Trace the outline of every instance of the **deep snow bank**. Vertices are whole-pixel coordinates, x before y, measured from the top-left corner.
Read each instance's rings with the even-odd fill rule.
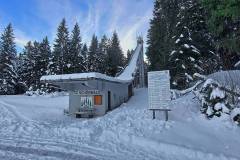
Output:
[[[101,159],[139,159],[188,160],[200,160],[205,159],[214,160],[239,159],[240,129],[225,119],[209,121],[204,118],[199,111],[199,104],[192,94],[189,94],[171,102],[171,106],[173,110],[169,115],[170,121],[167,123],[161,120],[165,118],[159,113],[160,118],[155,120],[151,120],[151,114],[148,110],[147,89],[141,89],[135,91],[135,96],[132,97],[129,102],[101,117],[90,119],[76,119],[64,116],[62,111],[68,104],[68,97],[63,96],[53,98],[47,97],[9,96],[0,96],[0,158],[5,159],[15,159],[22,155],[22,159],[76,159]]]

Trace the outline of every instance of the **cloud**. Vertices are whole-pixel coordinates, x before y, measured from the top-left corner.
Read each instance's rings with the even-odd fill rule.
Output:
[[[110,37],[115,29],[119,35],[120,40],[123,51],[126,53],[127,49],[134,49],[136,46],[136,36],[143,34],[144,37],[147,31],[152,11],[153,0],[113,0],[109,1],[103,0],[83,0],[79,1],[59,0],[37,0],[35,6],[36,4],[36,9],[33,14],[40,20],[44,22],[42,28],[45,33],[48,33],[50,41],[54,41],[56,34],[57,28],[62,18],[66,18],[69,29],[71,30],[74,24],[78,22],[80,26],[83,42],[89,43],[93,34],[96,34],[100,38],[104,34]],[[26,42],[33,39],[23,32],[19,30],[16,33],[16,41],[19,46],[24,46]],[[44,37],[35,37],[41,39]],[[31,25],[37,25],[36,23]]]
[[[29,37],[22,31],[18,29],[16,29],[14,30],[15,38],[15,42],[18,47],[23,48],[24,48],[24,47],[28,41],[34,40],[33,39]]]
[[[133,49],[136,45],[136,37],[139,36],[143,36],[144,38],[145,39],[147,31],[149,20],[151,16],[152,11],[150,10],[146,12],[144,16],[140,17],[136,17],[136,20],[132,23],[134,24],[128,24],[125,28],[121,30],[122,34],[120,38],[121,38],[121,44],[125,53],[126,53],[127,49]],[[143,34],[144,32],[144,36]]]

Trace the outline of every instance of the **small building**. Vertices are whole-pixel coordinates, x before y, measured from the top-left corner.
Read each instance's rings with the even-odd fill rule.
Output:
[[[133,84],[137,85],[134,83],[137,76],[140,80],[137,81],[142,84],[138,85],[142,87],[144,86],[144,70],[142,73],[143,66],[139,67],[139,65],[144,65],[143,58],[143,41],[140,39],[138,39],[138,44],[132,57],[129,63],[124,70],[120,75],[116,77],[112,77],[99,73],[94,72],[86,73],[69,74],[57,75],[51,75],[43,76],[41,79],[42,82],[49,83],[59,86],[60,88],[69,91],[69,107],[68,114],[75,117],[83,117],[102,116],[107,112],[119,106],[123,103],[129,100],[129,99],[133,94]],[[140,73],[140,76],[135,74]],[[138,61],[142,61],[141,63]]]
[[[42,77],[42,81],[49,83],[52,83],[69,92],[69,114],[74,115],[74,113],[87,112],[92,115],[97,116],[101,116],[125,102],[133,95],[133,91],[132,82],[125,80],[121,80],[98,73],[92,72],[90,73],[71,74],[61,75],[57,75]]]

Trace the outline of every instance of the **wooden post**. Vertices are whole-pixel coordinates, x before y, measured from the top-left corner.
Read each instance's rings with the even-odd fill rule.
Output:
[[[155,110],[153,110],[153,119],[155,119]]]
[[[168,110],[165,110],[165,120],[168,121]]]

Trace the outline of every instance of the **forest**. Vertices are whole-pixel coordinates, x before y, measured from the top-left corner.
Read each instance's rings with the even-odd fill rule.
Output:
[[[7,26],[1,36],[0,44],[0,94],[4,95],[9,94],[19,94],[31,91],[38,92],[38,94],[55,91],[55,88],[49,84],[41,83],[40,80],[41,76],[45,75],[66,74],[88,72],[97,72],[106,74],[110,76],[114,76],[119,72],[120,72],[127,62],[130,57],[131,53],[128,49],[127,53],[128,57],[125,57],[121,48],[117,32],[113,33],[111,38],[109,38],[105,35],[99,40],[97,36],[93,34],[89,48],[86,43],[83,43],[78,23],[75,24],[71,33],[69,33],[65,18],[63,19],[57,29],[57,34],[52,47],[47,36],[41,42],[33,41],[34,42],[29,41],[21,52],[17,53],[13,28],[11,24]]]
[[[156,0],[154,4],[153,18],[150,21],[150,28],[148,32],[147,43],[148,46],[146,54],[149,62],[149,70],[162,70],[166,69],[170,70],[171,76],[172,88],[183,89],[190,87],[194,81],[193,73],[197,73],[206,75],[223,70],[232,70],[237,69],[240,59],[240,0],[219,0],[221,1],[212,0]]]
[[[174,89],[185,89],[193,86],[194,79],[193,75],[196,73],[206,75],[223,70],[231,70],[238,69],[240,64],[240,0],[223,0],[219,1],[213,0],[156,0],[154,4],[153,17],[149,20],[150,25],[146,39],[147,48],[146,46],[147,65],[148,71],[163,70],[170,70],[171,78],[171,87]],[[82,40],[80,30],[80,26],[76,23],[70,34],[65,18],[63,19],[57,29],[57,34],[53,44],[49,42],[48,37],[43,38],[42,42],[33,41],[28,42],[20,53],[17,53],[16,46],[14,39],[14,29],[10,23],[1,34],[0,45],[0,94],[16,94],[23,93],[27,91],[37,91],[50,92],[54,90],[49,84],[44,84],[40,83],[40,77],[44,75],[65,74],[87,72],[99,72],[110,76],[114,76],[124,68],[130,58],[133,51],[128,50],[125,57],[120,45],[120,40],[116,31],[113,33],[111,39],[104,35],[100,39],[94,34],[88,47]]]

